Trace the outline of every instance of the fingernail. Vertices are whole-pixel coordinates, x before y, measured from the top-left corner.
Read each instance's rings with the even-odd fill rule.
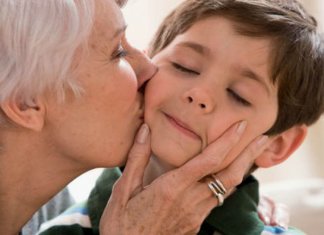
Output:
[[[244,131],[246,127],[247,123],[246,121],[242,121],[238,124],[238,128],[237,126],[236,132],[239,134],[242,134]]]
[[[149,132],[149,128],[147,124],[145,122],[140,128],[140,129],[137,134],[136,138],[136,142],[142,144],[146,143],[148,139]]]
[[[264,135],[261,135],[263,136],[258,137],[257,144],[259,146],[261,146],[265,144],[268,139],[268,136]]]

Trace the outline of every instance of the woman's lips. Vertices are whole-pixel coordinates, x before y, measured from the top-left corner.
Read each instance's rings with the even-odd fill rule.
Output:
[[[168,121],[178,130],[187,136],[188,136],[194,139],[199,139],[200,141],[200,136],[196,134],[193,130],[191,130],[189,126],[178,119],[175,118],[165,113],[164,113]]]

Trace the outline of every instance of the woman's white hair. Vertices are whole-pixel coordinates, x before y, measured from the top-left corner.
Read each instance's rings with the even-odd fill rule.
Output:
[[[30,100],[48,89],[57,92],[58,98],[64,99],[65,89],[69,88],[77,94],[80,89],[70,73],[74,55],[76,51],[88,38],[92,29],[94,17],[94,0],[0,0],[0,103],[10,99]]]

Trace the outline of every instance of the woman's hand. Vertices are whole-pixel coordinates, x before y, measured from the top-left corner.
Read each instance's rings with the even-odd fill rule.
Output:
[[[223,184],[227,190],[227,194],[241,182],[251,164],[261,151],[265,143],[265,138],[259,138],[254,141],[228,166],[222,166],[223,161],[229,152],[239,140],[245,130],[246,122],[241,122],[228,129],[220,138],[210,145],[200,154],[179,168],[168,172],[156,179],[148,186],[143,188],[143,180],[144,170],[148,162],[150,155],[150,142],[148,125],[144,124],[137,135],[136,140],[130,152],[126,167],[122,175],[115,185],[110,199],[106,207],[100,222],[100,233],[108,235],[125,235],[130,234],[135,235],[139,234],[144,235],[168,235],[195,234],[198,232],[203,221],[212,209],[220,203],[208,187],[206,183],[201,182],[201,179],[217,171],[217,177]]]

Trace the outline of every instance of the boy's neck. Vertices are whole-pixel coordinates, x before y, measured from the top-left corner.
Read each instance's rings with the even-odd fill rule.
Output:
[[[143,183],[144,185],[145,186],[151,183],[157,178],[161,175],[175,168],[173,167],[172,167],[160,161],[156,156],[152,155],[150,158],[150,160],[147,167],[146,168],[144,175]]]

